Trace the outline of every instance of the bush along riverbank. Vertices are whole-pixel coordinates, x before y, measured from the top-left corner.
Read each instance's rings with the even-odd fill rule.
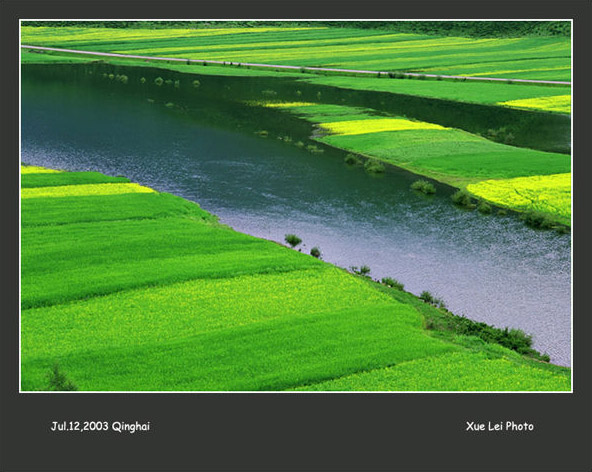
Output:
[[[103,391],[236,391],[315,390],[450,391],[569,391],[571,370],[518,354],[533,354],[511,341],[519,337],[509,330],[505,336],[492,328],[460,320],[404,291],[393,278],[381,285],[331,265],[312,255],[232,230],[192,202],[133,183],[122,177],[110,177],[90,172],[70,173],[29,166],[22,166],[21,388],[25,391],[54,390]],[[296,247],[297,236],[286,241]],[[369,274],[369,268],[359,268],[360,274]]]

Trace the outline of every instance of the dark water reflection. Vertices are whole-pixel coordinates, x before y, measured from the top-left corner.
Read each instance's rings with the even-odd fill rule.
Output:
[[[139,183],[193,200],[237,230],[281,242],[286,233],[296,233],[304,240],[304,251],[319,245],[325,260],[343,267],[369,265],[375,278],[391,276],[405,284],[406,289],[418,295],[424,289],[445,300],[451,311],[501,327],[517,327],[533,335],[536,348],[551,355],[553,362],[570,366],[570,236],[528,229],[515,216],[499,217],[458,210],[449,201],[450,188],[441,187],[433,198],[414,194],[408,187],[418,177],[391,169],[383,178],[370,177],[362,169],[345,167],[341,154],[312,154],[272,138],[264,139],[238,129],[230,118],[228,127],[212,126],[207,117],[217,113],[215,101],[204,100],[194,103],[191,116],[133,96],[89,87],[30,80],[24,75],[22,90],[22,159],[25,163],[72,170],[94,170],[113,175],[124,175]]]

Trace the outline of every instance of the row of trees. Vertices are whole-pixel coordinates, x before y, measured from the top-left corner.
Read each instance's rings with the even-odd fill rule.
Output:
[[[488,37],[556,36],[570,37],[571,31],[570,22],[564,21],[390,21],[290,21],[224,21],[220,22],[204,21],[56,21],[24,21],[22,26],[51,26],[58,27],[79,26],[117,28],[168,28],[172,27],[195,28],[234,27],[279,26],[320,26],[345,27],[365,29],[379,29],[387,31],[445,36]]]

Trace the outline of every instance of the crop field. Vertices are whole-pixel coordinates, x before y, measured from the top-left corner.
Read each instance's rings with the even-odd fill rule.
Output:
[[[349,89],[375,91],[409,95],[463,102],[491,105],[501,105],[513,108],[533,109],[567,114],[571,113],[571,86],[557,86],[549,87],[537,85],[521,84],[513,84],[494,82],[465,82],[426,80],[392,80],[384,78],[346,77],[336,77],[317,77],[300,79],[308,83],[331,86]]]
[[[571,113],[571,95],[557,95],[555,96],[544,96],[535,98],[510,100],[498,103],[501,105],[518,108],[541,110],[565,113]]]
[[[63,27],[24,27],[20,30],[22,44],[137,55],[272,64],[391,71],[422,72],[438,74],[495,77],[507,77],[569,81],[571,76],[571,50],[569,37],[483,38],[438,37],[414,34],[393,33],[377,30],[320,27],[286,28],[263,27],[259,28],[168,29],[164,30]]]
[[[470,184],[468,190],[475,195],[494,203],[521,211],[535,209],[543,211],[565,224],[569,224],[571,216],[571,156],[516,147],[494,142],[458,129],[446,128],[435,124],[411,120],[400,117],[379,116],[377,112],[370,109],[296,102],[272,103],[254,102],[254,106],[261,105],[297,115],[317,125],[319,133],[315,139],[326,144],[360,154],[370,158],[375,158],[458,187],[464,187]]]
[[[496,344],[476,343],[477,338],[459,339],[426,331],[422,313],[413,305],[395,299],[366,280],[290,248],[233,231],[194,203],[154,191],[138,193],[134,183],[94,173],[51,172],[40,168],[23,167],[23,193],[44,190],[22,200],[21,257],[21,388],[25,391],[49,389],[49,373],[55,364],[80,391],[161,391],[326,389],[359,390],[570,390],[570,370],[525,358]],[[112,186],[118,191],[98,193],[83,190],[90,186]],[[458,369],[468,369],[459,376]]]
[[[502,180],[490,180],[468,185],[467,189],[473,194],[486,199],[498,205],[521,210],[539,212],[556,216],[563,224],[571,225],[571,173],[526,177]]]

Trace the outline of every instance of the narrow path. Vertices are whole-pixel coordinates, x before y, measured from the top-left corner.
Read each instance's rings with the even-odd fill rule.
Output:
[[[315,72],[320,71],[363,74],[374,75],[383,75],[388,76],[389,72],[348,69],[344,69],[313,67],[282,65],[262,64],[254,63],[206,60],[190,59],[167,57],[158,57],[112,53],[78,50],[57,48],[25,45],[21,45],[22,49],[41,50],[91,55],[160,61],[173,61],[186,63],[232,65],[238,65],[250,67],[284,69]],[[418,77],[450,79],[457,79],[479,81],[492,81],[543,84],[558,85],[571,85],[570,81],[557,81],[525,79],[496,78],[492,77],[472,77],[430,74],[416,73],[399,73],[407,77]]]

